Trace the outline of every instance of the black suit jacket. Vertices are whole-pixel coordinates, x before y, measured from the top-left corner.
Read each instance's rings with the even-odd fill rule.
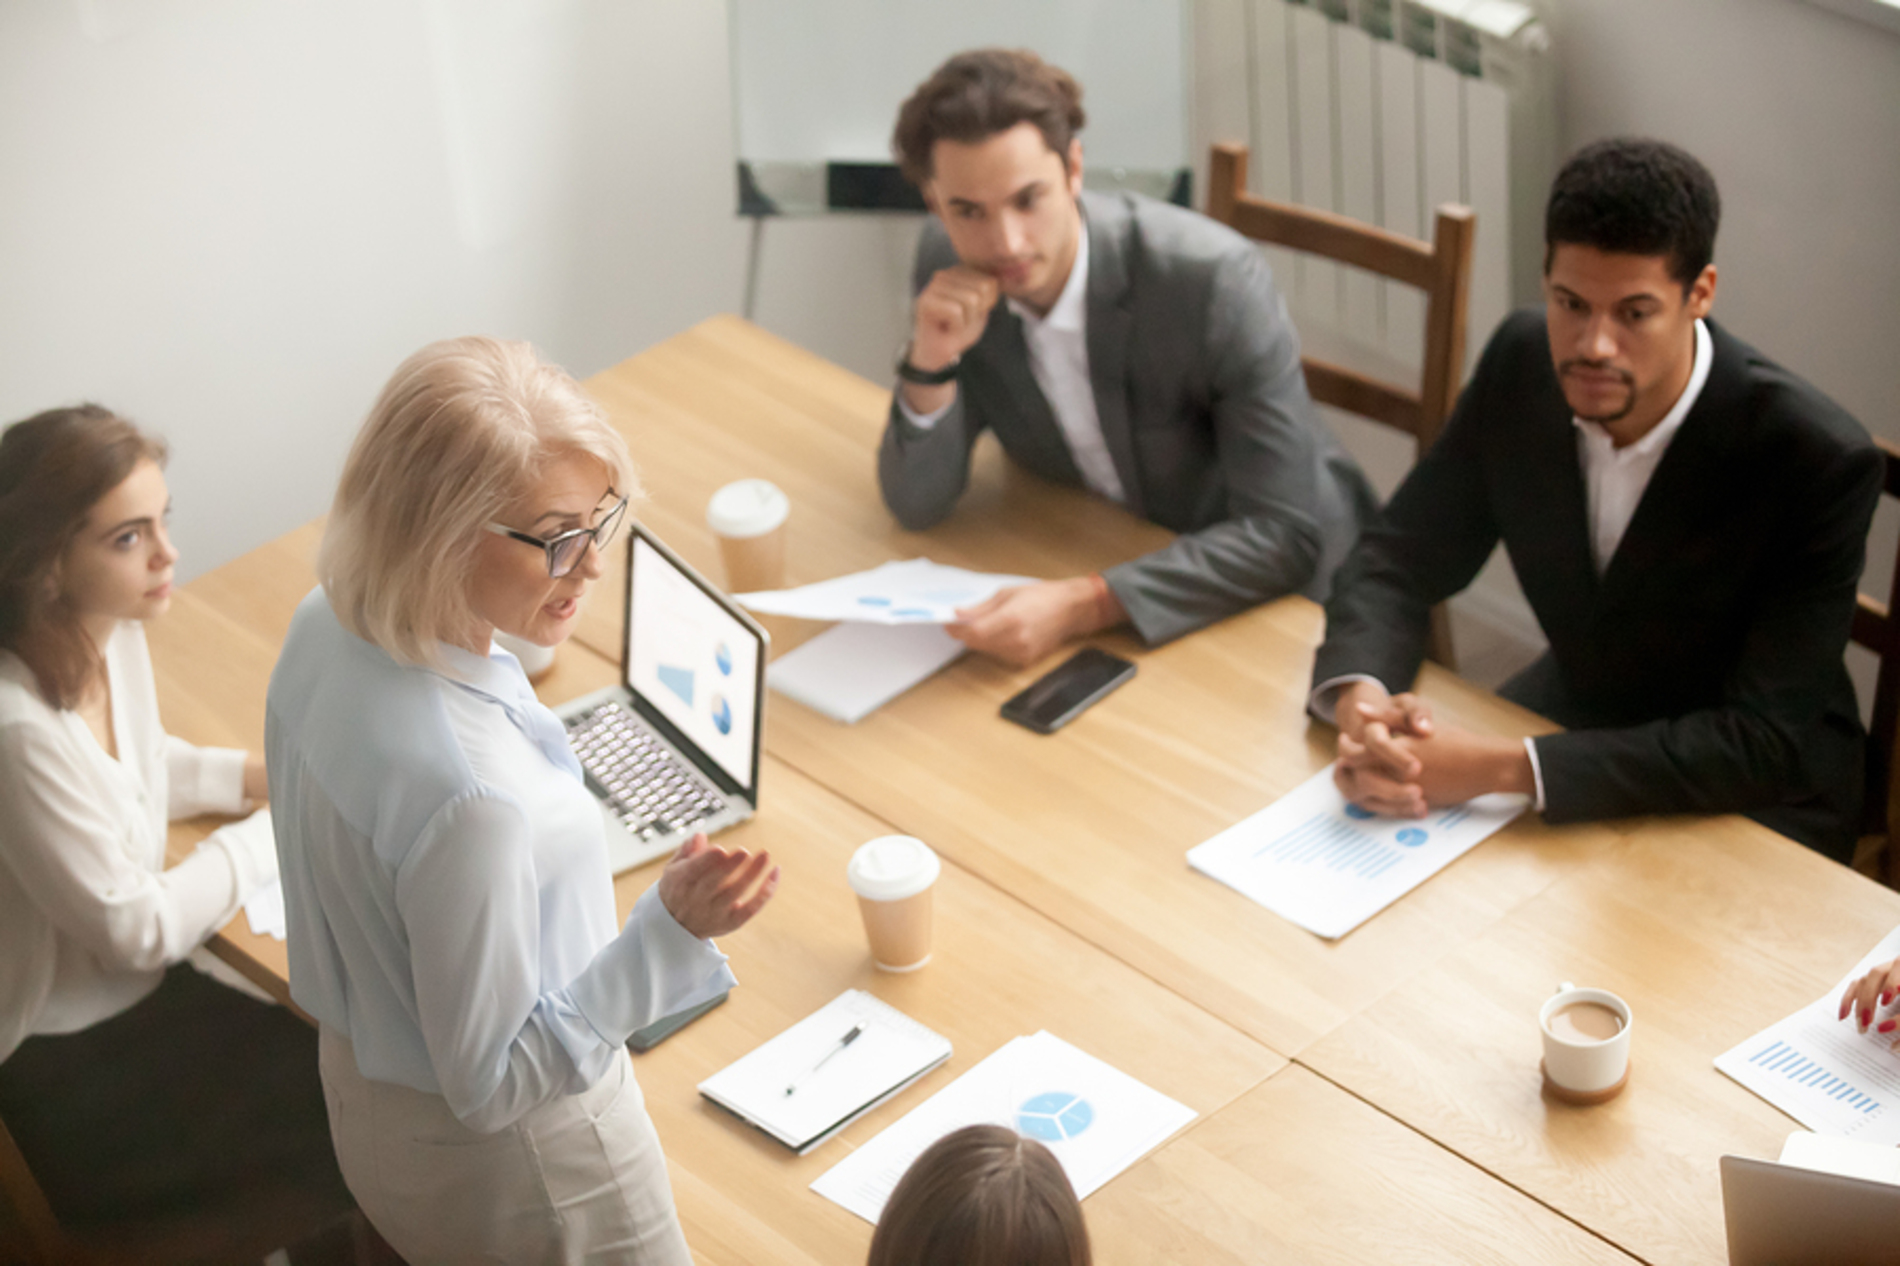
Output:
[[[1739,811],[1844,861],[1858,833],[1864,777],[1864,731],[1843,662],[1869,523],[1882,483],[1882,459],[1861,426],[1822,394],[1708,321],[1714,358],[1708,380],[1661,460],[1605,573],[1595,573],[1575,426],[1556,379],[1541,312],[1523,312],[1500,326],[1440,440],[1420,461],[1339,573],[1314,681],[1367,672],[1395,691],[1409,687],[1421,663],[1429,608],[1468,584],[1500,538],[1551,646],[1550,653],[1502,692],[1570,728],[1536,741],[1550,822],[1647,813]]]

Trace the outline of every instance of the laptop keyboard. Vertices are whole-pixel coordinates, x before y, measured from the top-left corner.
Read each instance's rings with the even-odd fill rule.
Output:
[[[726,801],[651,732],[636,714],[617,702],[608,702],[574,718],[568,725],[569,740],[582,765],[589,787],[605,801],[634,837],[644,842],[672,832],[686,829],[727,809]]]

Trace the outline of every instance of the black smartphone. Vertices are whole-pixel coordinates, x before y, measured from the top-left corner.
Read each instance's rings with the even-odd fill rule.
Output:
[[[1006,702],[1000,711],[1003,717],[1040,733],[1053,733],[1134,675],[1137,671],[1134,663],[1096,648],[1090,647],[1081,650]]]
[[[689,1023],[726,1001],[729,995],[728,991],[719,994],[706,1002],[662,1018],[632,1034],[628,1041],[629,1048],[637,1052],[645,1052]]]

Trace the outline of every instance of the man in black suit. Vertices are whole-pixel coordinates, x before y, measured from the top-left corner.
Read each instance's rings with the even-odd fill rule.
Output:
[[[1712,253],[1720,206],[1713,178],[1694,157],[1661,142],[1613,139],[1581,150],[1557,176],[1546,214],[1545,311],[1513,314],[1494,335],[1450,422],[1339,571],[1315,668],[1314,712],[1339,724],[1337,782],[1350,800],[1385,813],[1411,816],[1488,791],[1526,792],[1553,823],[1647,813],[1742,812],[1841,861],[1850,858],[1861,817],[1865,736],[1843,660],[1867,530],[1882,482],[1882,460],[1861,426],[1822,394],[1706,319],[1717,288]],[[1490,739],[1433,723],[1428,706],[1407,691],[1421,663],[1430,607],[1466,586],[1501,539],[1551,647],[1501,693],[1570,728],[1532,741]]]

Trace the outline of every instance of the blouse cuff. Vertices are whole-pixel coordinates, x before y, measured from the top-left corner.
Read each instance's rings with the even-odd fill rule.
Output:
[[[602,949],[568,991],[574,1003],[591,1027],[610,1045],[622,1045],[636,1031],[661,1018],[709,1000],[738,984],[723,954],[711,940],[694,937],[676,922],[660,900],[655,886],[641,896],[620,935]]]
[[[234,887],[234,903],[240,905],[258,890],[277,878],[279,869],[270,814],[266,807],[241,821],[219,828],[200,845],[201,849],[215,848],[223,852],[231,867]]]
[[[244,770],[248,753],[244,750],[194,746],[172,736],[167,736],[166,743],[169,788],[168,816],[176,820],[206,813],[238,814],[250,807],[244,793]]]

